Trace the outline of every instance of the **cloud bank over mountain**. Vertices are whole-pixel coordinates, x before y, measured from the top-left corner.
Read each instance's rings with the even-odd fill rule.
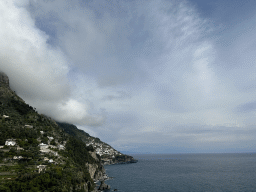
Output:
[[[255,64],[254,43],[256,5],[252,2],[242,3],[230,7],[231,2],[216,1],[216,4],[207,4],[196,0],[185,1],[113,1],[85,1],[81,0],[67,1],[58,0],[48,1],[17,1],[13,0],[0,2],[0,23],[3,27],[0,31],[0,67],[10,78],[12,88],[28,103],[36,107],[39,112],[50,116],[59,121],[64,121],[76,124],[81,128],[109,143],[120,150],[147,151],[147,147],[152,147],[152,151],[173,152],[206,152],[251,151],[255,140]],[[222,7],[228,7],[227,11],[233,16],[226,17]]]
[[[27,102],[37,108],[39,112],[43,113],[61,121],[67,121],[72,123],[92,125],[102,124],[104,117],[100,115],[99,116],[91,115],[89,106],[85,103],[79,102],[78,100],[72,99],[71,94],[72,91],[70,82],[68,75],[71,67],[67,58],[61,49],[50,45],[47,43],[49,36],[44,32],[36,27],[35,20],[28,11],[30,1],[1,1],[1,13],[0,22],[2,27],[0,34],[1,41],[0,46],[1,51],[0,56],[0,64],[1,70],[5,72],[10,78],[10,87],[14,90]]]

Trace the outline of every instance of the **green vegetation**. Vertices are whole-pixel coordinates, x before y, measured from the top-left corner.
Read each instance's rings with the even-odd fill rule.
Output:
[[[12,98],[11,98],[9,106],[11,106],[21,115],[25,115],[29,113],[31,111],[33,111],[33,108],[30,106],[20,101],[16,100]]]
[[[83,142],[76,139],[72,137],[71,137],[67,143],[66,146],[66,148],[70,157],[72,157],[76,163],[77,163],[83,167],[85,161],[91,164],[96,163],[94,158],[92,158],[92,157],[89,153],[86,146]]]
[[[65,125],[59,126],[56,122],[45,116],[37,113],[34,108],[28,105],[11,90],[5,86],[0,86],[0,146],[4,146],[0,148],[0,191],[12,192],[13,191],[27,192],[54,191],[92,191],[95,185],[89,173],[87,165],[93,164],[97,165],[98,169],[102,168],[99,161],[96,161],[90,154],[93,150],[92,146],[88,147],[86,145],[76,133],[80,131],[75,128],[69,130],[70,135],[66,133],[64,129]],[[51,146],[44,152],[40,151],[39,143],[47,144]],[[15,142],[15,146],[6,146],[5,143],[8,140]],[[65,149],[59,149],[58,145],[65,145]],[[38,165],[45,165],[39,169]],[[50,140],[49,137],[55,138]]]
[[[57,122],[57,123],[59,126],[60,127],[67,133],[75,137],[80,139],[82,141],[86,143],[87,143],[91,140],[94,139],[94,141],[100,143],[108,145],[106,143],[102,142],[99,138],[90,136],[90,135],[82,130],[80,130],[74,125],[67,123],[63,123]]]
[[[22,173],[18,174],[18,177],[14,180],[16,181],[7,181],[4,185],[0,185],[0,191],[25,191],[23,192],[32,191],[38,192],[43,191],[51,191],[55,192],[60,191],[70,191],[71,188],[74,191],[86,191],[82,187],[78,190],[76,188],[83,183],[87,182],[88,173],[85,173],[85,174],[81,171],[77,169],[63,169],[63,167],[59,166],[53,166],[43,173],[40,174],[31,172]],[[90,185],[90,190],[93,190],[94,185]],[[89,183],[93,183],[92,181]]]

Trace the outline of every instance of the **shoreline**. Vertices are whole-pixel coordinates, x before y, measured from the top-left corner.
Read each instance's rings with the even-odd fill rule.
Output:
[[[113,162],[105,162],[102,164],[103,166],[106,165],[112,165],[125,164],[129,164],[136,163],[139,161],[135,159],[134,159],[127,161]]]
[[[106,190],[110,190],[110,188],[112,186],[105,184],[105,180],[106,181],[110,179],[113,179],[113,177],[109,177],[105,172],[104,175],[100,178],[99,179],[94,181],[94,182],[96,185],[94,190],[92,191],[95,192],[102,192]],[[99,189],[102,184],[105,185],[103,184],[107,185],[104,187],[109,188],[109,189],[105,189],[101,190]]]
[[[96,180],[94,180],[95,185],[96,183],[95,189],[91,192],[103,192],[107,190],[108,191],[110,191],[111,187],[110,185],[105,184],[105,180],[106,181],[110,179],[112,179],[115,177],[109,177],[106,173],[105,167],[103,166],[108,165],[106,166],[112,165],[116,165],[129,164],[136,163],[139,161],[135,159],[131,159],[133,160],[129,160],[124,162],[118,162],[112,163],[114,162],[110,163],[104,162],[102,165],[104,168],[103,176]],[[99,190],[101,189],[99,189],[101,185],[103,185],[109,189],[107,189]],[[118,191],[118,189],[114,189],[114,191]]]

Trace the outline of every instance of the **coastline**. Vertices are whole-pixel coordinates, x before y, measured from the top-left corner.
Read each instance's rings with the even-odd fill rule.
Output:
[[[101,159],[101,163],[104,165],[110,165],[119,164],[123,164],[136,163],[139,161],[135,159],[131,156],[127,155],[118,155],[113,158],[111,157],[104,157]]]
[[[109,177],[106,173],[105,167],[103,166],[108,165],[114,165],[127,164],[136,163],[139,161],[130,156],[126,156],[130,158],[123,161],[102,161],[102,165],[104,169],[102,171],[102,175],[98,178],[94,180],[95,185],[96,183],[95,189],[91,192],[101,192],[107,190],[107,191],[111,189],[111,186],[106,184],[105,185],[105,181],[110,180],[108,179],[113,179],[113,177]],[[114,191],[118,191],[118,189],[114,189]],[[100,189],[101,186],[104,189]]]
[[[240,154],[163,154],[141,155],[136,155],[135,158],[139,160],[138,163],[124,166],[123,165],[109,166],[104,166],[108,175],[115,178],[106,181],[107,184],[111,185],[111,192],[115,189],[120,192],[141,191],[153,192],[160,191],[203,191],[207,190],[212,191],[254,191],[256,186],[254,178],[256,166],[255,163],[256,153],[253,154],[249,153],[242,153]]]

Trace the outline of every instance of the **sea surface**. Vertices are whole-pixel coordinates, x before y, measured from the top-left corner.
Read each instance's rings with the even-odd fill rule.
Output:
[[[137,163],[131,164],[109,165],[105,167],[107,175],[114,178],[104,182],[112,186],[110,191],[116,189],[120,192],[189,192],[210,192],[214,191],[219,192],[242,192],[247,191],[249,192],[256,191],[256,153],[240,153],[236,154],[181,154],[133,155],[135,159],[139,160]]]

